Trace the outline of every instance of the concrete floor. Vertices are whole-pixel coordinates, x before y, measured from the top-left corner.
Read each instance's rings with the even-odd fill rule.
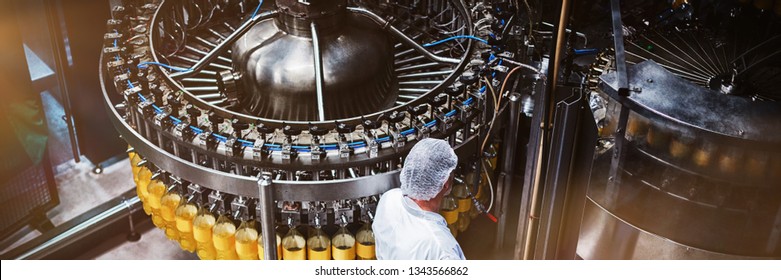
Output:
[[[71,161],[57,168],[63,172],[55,176],[61,201],[60,205],[51,210],[47,215],[54,225],[58,226],[87,211],[118,196],[134,187],[129,162],[125,159],[105,168],[103,174],[96,174],[92,172],[93,164],[86,160],[77,164]],[[167,259],[198,259],[195,255],[184,251],[179,248],[178,244],[167,239],[162,231],[153,227],[150,220],[141,221],[138,230],[143,236],[136,242],[127,242],[124,236],[118,236],[101,244],[97,244],[94,248],[85,249],[84,255],[78,258],[85,259],[117,259],[126,260]],[[36,230],[28,233],[8,247],[0,251],[3,253],[27,242],[40,235]]]

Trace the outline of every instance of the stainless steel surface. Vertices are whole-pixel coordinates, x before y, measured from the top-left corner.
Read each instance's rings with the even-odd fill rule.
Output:
[[[496,249],[503,248],[509,213],[509,199],[510,189],[513,188],[515,183],[514,176],[516,157],[515,158],[519,133],[520,111],[521,95],[513,92],[508,98],[509,105],[508,126],[503,142],[502,171],[500,177],[502,180],[497,189],[497,198],[498,220],[497,232],[495,246]]]
[[[275,220],[274,220],[276,207],[274,195],[274,185],[270,176],[264,174],[260,176],[260,178],[257,183],[259,194],[259,203],[261,211],[260,215],[262,234],[262,242],[264,246],[264,260],[278,260],[275,229]]]
[[[398,85],[394,71],[394,53],[391,38],[375,24],[362,17],[346,13],[342,23],[314,40],[311,33],[299,35],[285,33],[280,27],[278,21],[270,20],[259,23],[234,44],[231,54],[235,69],[241,76],[240,84],[243,89],[242,107],[250,114],[264,118],[291,121],[321,121],[348,118],[370,114],[392,108],[397,97]],[[322,91],[323,112],[319,110],[318,95]],[[317,66],[321,66],[322,80],[315,70]],[[313,48],[314,42],[318,42],[318,53]],[[320,65],[315,64],[316,60],[321,61]]]
[[[709,259],[740,260],[745,259],[763,259],[758,257],[724,254],[705,250],[677,243],[662,236],[657,235],[637,227],[617,217],[589,198],[586,203],[579,242],[577,250],[578,255],[586,260],[629,259],[671,259],[675,260],[686,259],[702,260]]]
[[[190,77],[202,70],[208,65],[230,46],[250,30],[256,24],[262,21],[278,16],[279,11],[269,11],[256,15],[245,22],[240,26],[231,34],[224,39],[186,71],[170,73],[170,77],[174,79],[181,79]],[[150,41],[152,40],[153,33],[149,33]]]
[[[313,45],[315,76],[316,85],[317,93],[317,100],[318,116],[320,121],[326,121],[325,114],[324,100],[323,85],[323,79],[322,58],[316,24],[313,21],[311,24],[311,33]]]

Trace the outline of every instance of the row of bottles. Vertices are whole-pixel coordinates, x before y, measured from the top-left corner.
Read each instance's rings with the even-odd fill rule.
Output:
[[[289,231],[282,240],[282,259],[287,260],[356,260],[371,260],[376,259],[374,234],[371,228],[371,223],[364,223],[354,236],[347,228],[345,223],[343,223],[331,238],[317,223],[310,231],[308,240],[302,235],[296,226],[291,226]]]
[[[207,201],[203,189],[196,185],[183,183],[167,176],[164,172],[157,171],[130,148],[128,153],[138,196],[143,204],[144,212],[151,217],[154,225],[164,231],[167,238],[177,242],[183,250],[197,253],[198,257],[205,260],[226,259],[259,260],[264,258],[263,234],[258,225],[247,210],[233,212],[236,216],[230,216],[229,211],[224,202]],[[283,238],[275,231],[278,258],[286,260],[338,260],[375,259],[374,238],[370,222],[366,222],[354,236],[347,228],[347,222],[345,218],[336,233],[331,237],[318,225],[312,228],[307,239],[298,231],[298,227],[290,225],[288,233]],[[219,192],[211,192],[208,201],[213,197],[220,198]]]
[[[472,220],[481,214],[482,210],[475,206],[474,201],[483,206],[491,202],[488,193],[488,186],[490,178],[487,177],[486,173],[490,174],[496,165],[496,158],[494,152],[484,161],[486,172],[470,172],[462,177],[458,176],[455,178],[451,193],[444,198],[440,209],[440,213],[444,218],[453,236],[457,237],[459,232],[463,232],[467,230]],[[478,181],[476,191],[471,187],[477,178]],[[497,146],[491,145],[488,150],[495,151]],[[474,177],[479,176],[479,178]]]

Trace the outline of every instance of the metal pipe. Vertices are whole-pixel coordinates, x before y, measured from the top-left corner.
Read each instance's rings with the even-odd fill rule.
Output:
[[[73,227],[24,253],[14,258],[19,260],[24,259],[39,259],[45,256],[46,253],[60,249],[70,244],[74,238],[91,234],[101,229],[107,224],[125,218],[126,212],[128,208],[141,208],[141,203],[139,197],[133,197],[129,199],[121,201],[114,206]]]
[[[257,23],[264,20],[276,17],[280,13],[275,10],[273,11],[269,11],[255,16],[245,22],[225,39],[221,42],[187,71],[174,73],[170,74],[170,77],[174,79],[179,79],[193,76],[208,65],[213,60],[219,56],[219,53],[223,51],[226,47],[230,46],[253,27]]]
[[[262,240],[264,247],[264,260],[278,260],[277,252],[276,235],[274,231],[274,227],[275,223],[274,218],[274,207],[275,209],[273,194],[273,185],[271,177],[268,175],[264,174],[260,176],[258,181],[259,193],[259,202],[261,206],[261,220],[263,237]]]
[[[354,7],[348,7],[347,9],[360,15],[365,16],[382,26],[382,28],[388,30],[391,34],[402,42],[410,46],[431,60],[445,64],[452,64],[456,65],[460,63],[460,59],[442,57],[435,55],[406,35],[406,34],[392,26],[389,22],[380,16],[366,9]]]
[[[545,164],[545,152],[550,142],[550,138],[549,134],[553,124],[551,123],[553,116],[556,100],[554,97],[560,69],[560,62],[564,49],[566,33],[566,29],[569,19],[569,12],[571,4],[569,0],[562,0],[561,7],[561,12],[559,16],[559,24],[556,36],[555,49],[549,63],[554,66],[549,68],[551,72],[549,76],[550,80],[547,91],[543,98],[545,98],[547,108],[542,109],[543,120],[540,124],[541,131],[539,145],[537,153],[537,163],[534,175],[534,184],[532,190],[531,205],[529,211],[528,221],[526,229],[526,234],[524,242],[523,259],[530,259],[533,252],[531,245],[534,243],[536,230],[538,225],[539,210],[541,187],[543,186],[542,179],[542,175]]]
[[[499,203],[497,205],[499,217],[497,233],[497,237],[494,248],[499,249],[503,247],[505,233],[507,221],[507,215],[509,204],[509,192],[514,180],[512,174],[515,169],[515,155],[517,148],[517,144],[519,131],[518,130],[520,120],[521,94],[513,93],[508,97],[510,110],[507,131],[504,138],[502,175],[503,179],[502,183],[497,191],[497,199]]]
[[[313,21],[311,24],[311,32],[313,47],[314,64],[316,87],[317,93],[318,115],[320,121],[325,121],[324,106],[323,77],[322,60],[320,50],[319,41],[316,24]]]

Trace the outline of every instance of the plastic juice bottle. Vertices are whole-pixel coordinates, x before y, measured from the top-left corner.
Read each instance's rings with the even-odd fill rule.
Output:
[[[212,230],[216,223],[216,218],[205,206],[201,206],[197,215],[193,221],[193,236],[196,242],[197,253],[200,258],[204,260],[212,260],[216,259],[216,250],[212,241]]]
[[[471,217],[469,215],[469,211],[471,210],[472,202],[467,185],[463,182],[454,184],[452,194],[457,202],[457,210],[458,214],[457,227],[460,232],[465,231],[468,227],[471,221]]]
[[[137,194],[139,198],[142,202],[144,211],[147,215],[151,215],[151,209],[149,204],[147,200],[148,194],[148,186],[152,179],[151,179],[153,175],[151,171],[148,167],[142,165],[138,170],[138,181],[136,182],[136,186]]]
[[[447,195],[443,200],[440,210],[441,215],[445,218],[447,224],[455,224],[458,219],[458,204],[456,199],[451,195]]]
[[[343,224],[334,236],[332,240],[332,252],[334,260],[355,260],[356,256],[355,243],[355,238],[346,228],[346,224]]]
[[[371,223],[365,223],[357,233],[356,236],[356,254],[358,260],[376,260],[375,247],[375,239],[373,231],[371,227]]]
[[[243,220],[241,224],[236,232],[235,237],[235,246],[238,257],[242,260],[258,260],[258,241],[259,234],[255,226],[254,220]]]
[[[195,218],[198,213],[198,209],[196,204],[192,202],[194,200],[194,196],[190,196],[187,200],[183,197],[175,211],[175,220],[176,228],[179,233],[179,244],[182,249],[193,253],[196,249],[196,241],[193,234],[193,223]]]
[[[298,231],[295,227],[291,227],[290,231],[286,235],[282,240],[282,255],[284,260],[306,260],[306,241],[302,235]]]
[[[308,255],[308,260],[331,260],[331,241],[330,239],[320,226],[316,226],[307,241]]]
[[[165,233],[167,237],[172,240],[178,241],[180,238],[180,233],[177,228],[176,223],[176,216],[175,212],[182,200],[183,196],[179,192],[178,188],[173,188],[161,198],[161,204],[160,213],[162,218],[164,222]]]
[[[148,195],[147,198],[147,203],[149,206],[151,213],[153,224],[157,227],[161,229],[165,229],[165,223],[161,215],[162,198],[166,193],[167,187],[158,177],[152,179],[147,188]]]
[[[236,227],[232,220],[222,213],[217,220],[212,232],[212,240],[217,253],[216,259],[221,260],[233,260],[238,259],[235,246],[235,242]]]

